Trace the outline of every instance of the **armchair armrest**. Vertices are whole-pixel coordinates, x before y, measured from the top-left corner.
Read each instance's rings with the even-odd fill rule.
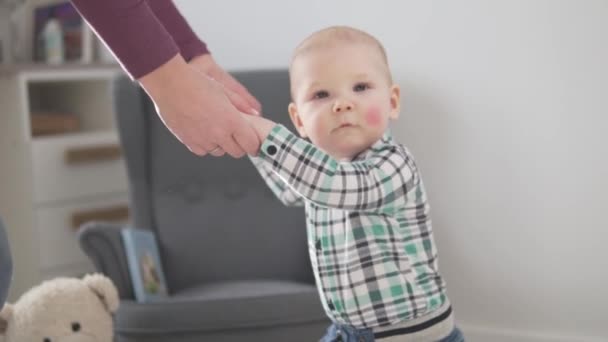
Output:
[[[134,299],[134,294],[131,280],[125,251],[123,245],[120,231],[124,228],[122,225],[103,222],[90,222],[81,226],[79,230],[78,237],[81,249],[85,252],[92,261],[97,271],[103,274],[112,280],[118,290],[120,299]]]

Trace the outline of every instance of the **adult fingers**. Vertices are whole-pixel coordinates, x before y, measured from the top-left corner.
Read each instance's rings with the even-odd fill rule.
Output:
[[[209,151],[205,149],[196,145],[185,145],[190,151],[196,155],[201,157],[206,155],[208,152]]]
[[[238,103],[233,102],[241,111],[249,114],[258,115],[261,110],[261,105],[253,95],[246,88],[227,72],[218,67],[211,70],[209,74],[210,77],[220,83],[231,100],[238,99]],[[244,101],[245,105],[241,105]]]
[[[236,158],[240,158],[244,156],[246,152],[245,151],[235,140],[231,134],[222,139],[218,141],[218,144],[222,150],[229,154],[231,157]]]
[[[208,154],[216,157],[220,157],[224,155],[226,153],[221,146],[218,146],[208,151]]]
[[[250,114],[255,115],[259,115],[259,111],[255,108],[251,106],[251,105],[241,94],[236,92],[229,88],[224,87],[224,92],[232,104],[241,112]]]
[[[228,73],[224,73],[222,82],[226,88],[230,89],[233,92],[237,94],[242,98],[252,107],[256,110],[258,114],[261,110],[261,105],[257,99],[249,92],[245,86],[244,86]]]

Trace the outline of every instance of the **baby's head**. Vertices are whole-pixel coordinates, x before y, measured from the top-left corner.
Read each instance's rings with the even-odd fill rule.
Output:
[[[400,89],[393,83],[384,48],[374,37],[362,31],[348,27],[330,27],[314,33],[303,41],[296,49],[290,64],[290,75],[292,102],[289,106],[290,117],[301,136],[309,139],[316,145],[339,160],[349,160],[381,138],[388,126],[389,120],[398,118]]]

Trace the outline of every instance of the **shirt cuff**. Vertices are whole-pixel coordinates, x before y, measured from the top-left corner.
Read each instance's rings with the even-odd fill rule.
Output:
[[[262,142],[259,154],[258,154],[257,158],[267,162],[272,162],[280,159],[280,155],[284,152],[279,150],[285,147],[288,141],[295,139],[299,139],[294,134],[281,124],[276,124],[271,130],[266,139]]]

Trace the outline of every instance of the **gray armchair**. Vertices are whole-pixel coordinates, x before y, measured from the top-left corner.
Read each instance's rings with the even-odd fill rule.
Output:
[[[128,79],[119,79],[114,86],[118,126],[125,155],[130,183],[133,222],[135,227],[155,231],[170,294],[167,300],[151,304],[140,304],[135,302],[120,234],[120,226],[95,222],[87,224],[80,232],[81,247],[93,261],[97,269],[111,278],[119,289],[121,305],[115,318],[115,331],[119,342],[159,341],[207,341],[218,342],[251,341],[269,342],[276,341],[305,342],[318,341],[329,323],[320,304],[308,255],[305,220],[303,208],[285,208],[272,194],[248,159],[197,157],[172,136],[159,119],[151,102],[143,91]],[[288,125],[289,84],[287,70],[242,72],[233,74],[263,103],[265,116]]]
[[[7,296],[9,288],[12,278],[12,260],[8,240],[4,226],[1,217],[0,220],[0,309],[1,311]]]

